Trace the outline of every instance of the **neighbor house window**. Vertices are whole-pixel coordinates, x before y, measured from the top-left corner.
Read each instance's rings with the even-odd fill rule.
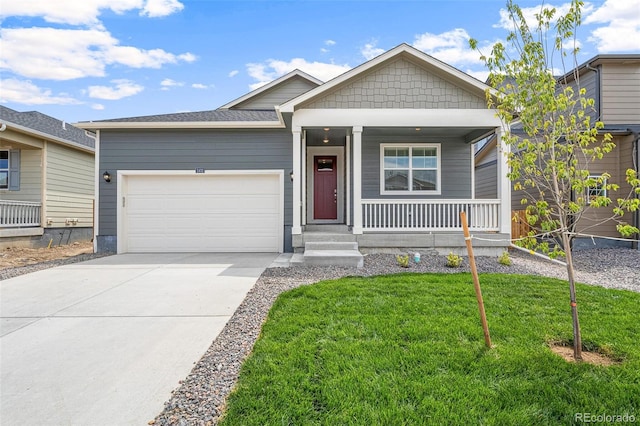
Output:
[[[381,148],[381,194],[400,194],[404,193],[427,194],[440,194],[440,144],[383,144]]]
[[[9,150],[0,150],[0,189],[9,189]]]
[[[607,179],[602,177],[601,175],[590,175],[588,179],[596,179],[593,185],[591,185],[587,188],[587,192],[588,200],[590,201],[600,196],[607,196],[606,186],[607,184]]]

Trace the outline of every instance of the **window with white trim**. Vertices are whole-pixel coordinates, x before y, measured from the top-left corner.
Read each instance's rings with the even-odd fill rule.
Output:
[[[587,186],[587,196],[589,201],[593,200],[597,197],[602,196],[607,196],[607,192],[606,187],[607,183],[607,179],[601,175],[589,175],[588,180],[595,179],[595,184]]]
[[[440,144],[381,144],[381,177],[380,190],[381,194],[440,194]]]
[[[9,173],[10,169],[9,162],[9,150],[0,150],[0,189],[9,189]]]

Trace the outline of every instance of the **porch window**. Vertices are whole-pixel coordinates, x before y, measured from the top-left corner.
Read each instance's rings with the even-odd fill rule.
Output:
[[[440,144],[410,144],[406,145],[394,144],[382,144],[381,149],[381,194],[440,194]]]
[[[0,150],[0,189],[9,189],[9,150]]]

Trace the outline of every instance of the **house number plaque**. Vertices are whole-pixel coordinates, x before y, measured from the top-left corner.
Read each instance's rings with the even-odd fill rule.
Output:
[[[195,171],[195,173],[205,173],[205,169],[203,168],[196,168]]]

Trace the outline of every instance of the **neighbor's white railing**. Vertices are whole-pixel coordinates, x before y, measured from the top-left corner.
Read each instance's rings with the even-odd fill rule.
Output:
[[[475,200],[453,199],[429,200],[385,200],[367,199],[362,201],[363,221],[363,231],[426,231],[461,230],[460,212],[465,211],[471,229],[486,231],[499,231],[499,212],[500,200]]]
[[[35,227],[40,226],[41,218],[41,202],[28,202],[18,201],[0,200],[0,228],[19,227]]]

